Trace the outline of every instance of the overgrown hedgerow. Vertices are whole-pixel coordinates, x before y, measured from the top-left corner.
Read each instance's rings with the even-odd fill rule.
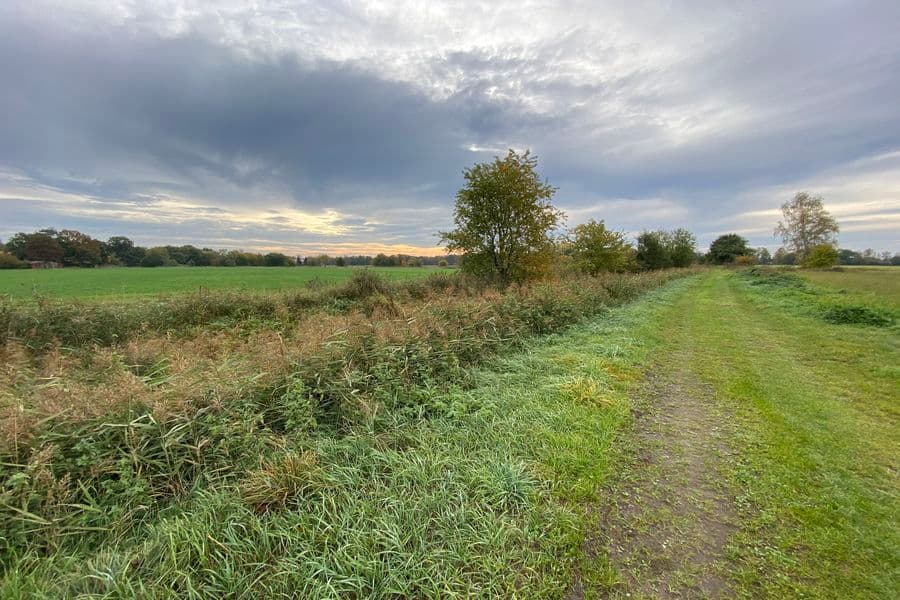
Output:
[[[0,297],[0,345],[13,341],[19,342],[32,351],[39,353],[59,344],[67,347],[89,345],[110,345],[153,332],[184,334],[195,328],[212,324],[231,325],[254,319],[266,320],[275,323],[289,323],[305,317],[309,311],[319,309],[345,311],[360,307],[373,297],[389,298],[396,301],[407,299],[422,299],[430,294],[447,293],[458,295],[483,291],[484,284],[472,278],[438,273],[419,281],[390,282],[368,269],[356,270],[348,283],[330,287],[311,284],[307,289],[276,293],[222,292],[178,295],[166,298],[124,303],[59,300],[41,297],[26,302]]]
[[[313,455],[285,455],[276,462],[259,462],[258,456],[279,456],[287,438],[302,446],[302,440],[341,435],[360,428],[378,435],[403,422],[467,410],[464,395],[469,368],[502,348],[516,345],[530,335],[555,332],[585,317],[627,301],[689,271],[672,271],[572,279],[498,291],[448,277],[397,289],[364,274],[342,289],[317,291],[320,304],[327,309],[327,299],[354,302],[348,306],[388,318],[360,319],[353,329],[335,332],[310,353],[285,357],[284,364],[242,380],[231,394],[212,396],[203,391],[180,409],[160,416],[135,393],[125,402],[88,419],[65,410],[45,415],[38,406],[25,413],[12,407],[17,434],[0,452],[0,520],[4,534],[0,540],[0,561],[7,566],[24,554],[45,555],[71,544],[88,545],[156,515],[174,500],[212,484],[242,483],[242,495],[255,510],[266,512],[315,487]],[[124,337],[149,327],[203,324],[217,318],[244,319],[276,315],[296,302],[296,296],[236,298],[238,306],[229,307],[228,296],[191,299],[184,307],[151,303],[116,321],[111,308],[101,306],[83,316],[58,304],[38,304],[50,308],[45,324],[34,309],[14,308],[6,326],[36,340],[35,349],[50,341],[120,345]],[[510,502],[528,490],[515,470],[496,476],[509,483]],[[396,318],[396,311],[365,305],[375,297],[384,304],[414,302],[405,318]],[[142,382],[164,388],[168,384],[155,367],[143,375]],[[135,326],[136,321],[157,314],[160,321]],[[254,487],[270,488],[271,494],[252,491]],[[434,395],[435,387],[448,393]]]

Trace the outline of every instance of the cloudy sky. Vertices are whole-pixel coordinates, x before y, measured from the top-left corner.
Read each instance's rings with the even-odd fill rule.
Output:
[[[541,173],[559,188],[556,200],[573,225],[594,217],[633,234],[647,228],[687,226],[704,245],[723,232],[739,232],[755,245],[778,246],[772,235],[780,204],[802,189],[822,196],[842,227],[842,247],[900,251],[900,2],[859,0],[587,2],[502,1],[400,2],[261,0],[2,0],[0,12],[0,238],[43,227],[76,228],[101,238],[123,233],[143,244],[173,243],[305,253],[433,252],[437,230],[450,226],[454,196],[465,167],[511,149],[531,149],[539,157]]]

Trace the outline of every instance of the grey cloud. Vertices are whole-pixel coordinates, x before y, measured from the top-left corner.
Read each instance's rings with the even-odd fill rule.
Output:
[[[41,184],[102,200],[146,202],[160,194],[200,198],[226,206],[258,205],[264,211],[273,197],[287,198],[304,210],[338,209],[360,239],[395,239],[423,245],[434,243],[433,231],[446,225],[462,168],[493,153],[465,151],[469,145],[495,149],[508,145],[533,148],[541,159],[543,173],[560,187],[559,201],[581,219],[584,209],[597,205],[622,219],[622,227],[637,227],[628,217],[640,213],[647,227],[685,224],[712,235],[716,222],[739,211],[777,206],[785,198],[755,199],[765,205],[744,206],[748,191],[807,181],[856,160],[900,148],[900,113],[894,108],[900,93],[900,7],[895,2],[754,4],[737,14],[716,3],[679,3],[660,14],[640,8],[626,10],[643,39],[625,44],[602,36],[589,20],[533,42],[443,49],[410,58],[424,79],[398,78],[379,66],[378,58],[343,62],[280,50],[254,53],[219,43],[214,24],[164,35],[150,22],[72,27],[11,2],[0,10],[0,112],[0,167],[17,168]],[[698,36],[677,36],[663,62],[627,61],[628,68],[615,67],[640,45],[650,46],[679,27]],[[14,222],[45,225],[40,216],[21,206]],[[359,20],[359,13],[347,10],[336,23],[321,21],[317,27],[340,27],[343,19]],[[401,36],[397,24],[380,24],[386,36]],[[721,25],[721,30],[691,27],[704,20]],[[671,208],[653,212],[654,201]],[[139,18],[154,19],[152,7]],[[384,223],[364,230],[365,222]],[[635,210],[622,208],[632,198]]]

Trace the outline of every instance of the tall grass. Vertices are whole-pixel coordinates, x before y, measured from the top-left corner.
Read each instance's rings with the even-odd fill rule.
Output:
[[[157,523],[140,554],[146,560],[170,562],[173,569],[204,556],[211,568],[228,568],[221,547],[253,547],[264,569],[291,570],[296,564],[267,564],[267,551],[282,556],[278,542],[250,529],[222,531],[223,524],[237,520],[244,524],[281,516],[284,506],[311,509],[295,526],[308,529],[310,548],[331,543],[314,506],[345,519],[339,504],[378,490],[357,489],[357,482],[416,458],[415,452],[441,452],[438,438],[431,449],[395,434],[419,422],[470,415],[480,410],[467,394],[472,382],[471,368],[503,348],[515,347],[534,334],[547,334],[626,302],[687,272],[677,271],[564,280],[499,291],[453,276],[392,286],[364,272],[340,288],[262,297],[224,295],[194,298],[185,305],[149,304],[117,318],[105,306],[86,311],[44,302],[45,313],[13,306],[7,313],[7,353],[27,349],[4,384],[5,436],[0,469],[0,560],[6,567],[38,564],[45,556],[64,561],[104,542],[111,552],[91,560],[99,582],[85,584],[84,591],[128,584],[128,571],[150,569],[115,549],[139,524]],[[255,365],[273,364],[266,372],[248,369],[229,379],[227,361],[209,386],[192,389],[175,410],[159,410],[149,400],[171,385],[171,357],[154,357],[142,366],[115,362],[130,334],[214,325],[218,318],[239,324],[260,316],[274,329],[296,318],[295,311],[312,311],[313,318],[298,321],[287,340],[276,330],[276,343],[258,349]],[[384,545],[384,563],[358,570],[359,581],[333,583],[351,593],[373,580],[390,581],[392,546],[421,545],[421,557],[438,560],[438,552],[469,552],[467,547],[428,548],[428,532],[411,507],[401,522],[379,521],[380,506],[371,506],[372,512],[353,516],[375,525],[367,531],[355,522],[356,545]],[[430,485],[449,486],[441,502],[455,494],[482,493],[490,513],[477,518],[501,519],[535,491],[533,477],[515,462],[484,472],[479,481],[442,481],[438,460],[428,480],[416,482],[411,491]],[[199,503],[194,518],[209,519],[226,539],[188,539],[197,533],[168,510],[188,500]],[[40,364],[54,364],[54,353],[72,355],[57,360],[84,360],[89,368],[68,380],[37,377]],[[42,399],[48,387],[59,396],[76,390],[85,394],[63,405],[48,403],[25,407],[21,390],[30,389]],[[333,311],[358,315],[341,321],[348,328],[316,335],[315,328]],[[136,386],[112,403],[89,394],[121,387],[126,379]],[[109,374],[100,373],[89,354],[111,345]],[[465,528],[468,517],[443,505],[444,517]],[[341,468],[324,471],[317,466],[322,455]],[[173,582],[172,589],[190,597],[190,583]],[[97,402],[103,409],[84,412],[77,405]],[[398,581],[395,596],[413,593]],[[394,474],[397,490],[405,486],[402,472]],[[59,350],[60,342],[88,347]],[[291,344],[303,345],[304,352],[292,352]],[[304,333],[319,341],[307,345]]]
[[[254,319],[279,324],[294,322],[313,310],[345,311],[366,306],[375,297],[397,301],[423,298],[431,294],[448,293],[459,295],[483,290],[483,283],[460,275],[437,273],[422,279],[394,283],[369,270],[356,270],[348,282],[334,286],[317,286],[314,281],[305,289],[274,293],[233,292],[223,291],[188,294],[161,299],[149,299],[139,302],[86,302],[38,297],[28,303],[0,296],[0,344],[16,340],[33,352],[43,352],[57,343],[67,347],[96,344],[110,345],[153,332],[185,333],[197,328],[213,325],[226,326]]]

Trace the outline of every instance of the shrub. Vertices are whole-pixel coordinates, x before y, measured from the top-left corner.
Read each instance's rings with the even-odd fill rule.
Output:
[[[19,259],[15,256],[5,251],[0,251],[0,269],[20,269],[29,268],[29,264],[26,262]]]
[[[819,244],[811,249],[801,262],[801,266],[805,268],[829,268],[838,264],[840,256],[838,251],[832,244]]]
[[[573,231],[572,254],[575,264],[580,271],[593,275],[603,272],[624,272],[632,267],[634,249],[626,240],[624,232],[620,232],[607,229],[603,221],[597,222],[593,220],[577,226]]]
[[[359,269],[354,272],[350,280],[345,284],[334,289],[332,295],[336,298],[350,300],[362,300],[367,298],[376,294],[390,294],[392,286],[388,281],[380,276],[370,269]]]
[[[751,254],[741,255],[734,257],[733,261],[732,261],[735,266],[752,266],[757,264],[757,260],[756,256]]]
[[[707,257],[709,261],[718,264],[722,264],[736,262],[737,258],[752,254],[752,250],[747,245],[747,240],[739,235],[734,233],[721,235],[711,243]]]

